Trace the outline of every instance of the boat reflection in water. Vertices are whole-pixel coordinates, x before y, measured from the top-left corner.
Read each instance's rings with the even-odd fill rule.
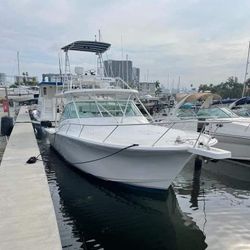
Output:
[[[191,160],[185,167],[175,180],[173,186],[178,199],[179,204],[182,210],[191,215],[193,219],[206,236],[206,242],[210,249],[250,249],[250,223],[249,219],[250,213],[250,165],[230,160],[214,162],[203,163],[201,168],[197,168],[194,172],[195,161]]]
[[[202,161],[199,163],[201,164],[196,170],[195,167],[197,162],[194,157],[185,167],[175,180],[175,189],[181,194],[191,194],[191,208],[196,206],[194,203],[198,204],[197,199],[202,193],[201,188],[207,193],[213,192],[214,190],[219,188],[235,196],[243,194],[249,196],[250,196],[250,162],[242,162],[231,160],[209,161],[206,163]]]
[[[140,189],[107,182],[82,174],[78,171],[73,169],[66,163],[52,150],[44,143],[40,143],[41,151],[44,152],[43,157],[46,161],[46,169],[52,196],[56,212],[63,246],[68,249],[184,249],[197,250],[206,248],[205,236],[192,219],[181,211],[174,192],[171,186],[168,191],[156,192],[144,191]]]
[[[249,162],[244,161],[244,162],[235,161],[231,160],[222,160],[224,161],[213,162],[209,162],[206,164],[204,164],[204,170],[214,178],[227,186],[229,186],[233,188],[246,191],[250,191],[250,166]]]

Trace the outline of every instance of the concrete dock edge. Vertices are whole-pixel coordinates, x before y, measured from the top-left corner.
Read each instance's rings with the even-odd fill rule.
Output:
[[[39,150],[30,119],[27,108],[22,107],[17,118],[16,123],[10,137],[3,156],[0,168],[0,249],[9,250],[27,250],[31,249],[42,250],[53,250],[62,249],[59,232],[54,209],[44,168],[43,161],[38,161],[33,164],[26,164],[26,161],[32,156],[37,156],[40,154]]]

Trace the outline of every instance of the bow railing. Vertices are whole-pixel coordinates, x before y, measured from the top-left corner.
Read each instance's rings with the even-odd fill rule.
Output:
[[[232,121],[219,120],[207,121],[188,120],[182,121],[184,120],[178,120],[174,121],[160,122],[136,123],[123,123],[101,124],[92,124],[76,122],[66,122],[60,125],[56,128],[59,132],[63,127],[67,127],[66,128],[65,134],[67,135],[72,126],[80,126],[78,137],[81,137],[82,133],[86,127],[114,127],[104,138],[102,141],[103,143],[106,142],[119,127],[140,126],[148,126],[152,125],[159,126],[165,126],[166,128],[153,142],[151,145],[153,147],[170,131],[178,124],[185,123],[197,123],[203,124],[202,129],[198,132],[197,133],[197,138],[190,138],[185,141],[195,141],[192,143],[194,148],[195,147],[200,146],[199,141],[201,137],[202,134],[209,136],[209,138],[207,141],[206,145],[202,145],[208,147],[209,149],[209,143],[215,134],[216,131],[224,124],[232,123]],[[210,130],[212,126],[207,126],[210,124],[215,124],[216,126],[215,130],[214,131]],[[176,138],[176,142],[179,143],[182,141],[177,139]]]

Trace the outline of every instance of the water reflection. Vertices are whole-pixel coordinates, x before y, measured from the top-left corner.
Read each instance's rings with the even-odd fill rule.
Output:
[[[226,160],[222,161],[214,162],[209,162],[206,164],[204,164],[204,170],[206,171],[206,175],[216,179],[219,182],[227,186],[228,187],[233,188],[238,190],[247,191],[249,194],[250,188],[250,162],[242,162],[230,160]]]
[[[174,182],[174,187],[178,201],[183,212],[189,213],[206,236],[206,242],[208,245],[208,249],[250,249],[250,223],[249,219],[250,215],[250,166],[246,163],[240,163],[232,161],[227,161],[209,162],[203,165],[201,170],[195,171],[194,164],[196,164],[192,159],[177,177]]]
[[[67,165],[56,153],[48,148],[47,144],[43,142],[40,146],[46,161],[46,169],[55,208],[58,220],[62,242],[64,249],[175,249],[193,249],[197,250],[206,248],[205,237],[202,232],[189,216],[181,211],[174,192],[171,187],[168,192],[156,193],[152,193],[107,182],[101,181],[83,174]]]

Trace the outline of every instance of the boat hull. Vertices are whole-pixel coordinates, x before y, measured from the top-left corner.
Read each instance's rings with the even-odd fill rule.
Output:
[[[250,138],[246,138],[237,136],[228,135],[216,134],[215,136],[218,141],[217,147],[226,150],[231,151],[232,157],[231,155],[231,159],[240,160],[245,160],[249,161],[250,159]]]
[[[87,142],[83,140],[66,136],[61,134],[49,134],[49,139],[51,144],[60,155],[62,155],[65,160],[75,167],[84,172],[105,180],[119,182],[140,187],[167,190],[174,179],[193,155],[184,150],[167,150],[163,151],[153,150],[137,150],[136,147],[124,150],[116,154],[97,161],[92,161],[112,154],[120,149],[118,148],[113,148],[92,143]]]

